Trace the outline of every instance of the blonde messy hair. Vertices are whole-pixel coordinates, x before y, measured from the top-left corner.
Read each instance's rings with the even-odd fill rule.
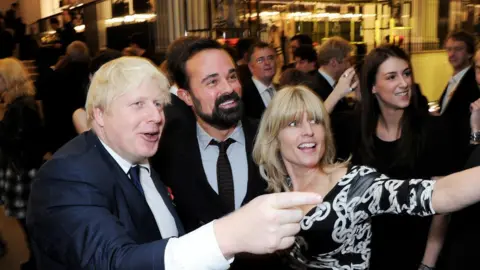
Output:
[[[2,77],[6,85],[6,90],[9,94],[12,99],[13,100],[21,96],[35,96],[35,89],[32,81],[29,76],[28,72],[22,62],[15,58],[9,57],[11,58],[0,59],[0,77]]]
[[[328,114],[320,98],[311,90],[304,86],[289,86],[278,91],[273,98],[262,117],[259,128],[253,151],[253,159],[259,165],[261,175],[268,182],[268,191],[278,192],[290,190],[287,180],[288,175],[280,153],[280,146],[278,136],[281,130],[294,120],[301,121],[305,112],[308,117],[315,120],[324,127],[325,137],[325,153],[319,161],[318,166],[323,169],[330,165],[335,165],[335,158],[336,152]]]
[[[165,105],[170,103],[169,83],[167,77],[150,61],[144,58],[138,57],[132,57],[128,56],[115,59],[105,64],[94,74],[88,91],[86,103],[87,120],[90,127],[94,116],[94,109],[99,108],[108,112],[109,107],[116,98],[128,92],[136,89],[145,81],[149,79],[153,80],[156,84],[158,90],[161,94],[161,102]]]

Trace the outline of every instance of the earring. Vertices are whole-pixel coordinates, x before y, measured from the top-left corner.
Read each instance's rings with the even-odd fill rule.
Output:
[[[286,178],[286,183],[289,189],[292,190],[293,188],[293,186],[291,178],[288,176]]]

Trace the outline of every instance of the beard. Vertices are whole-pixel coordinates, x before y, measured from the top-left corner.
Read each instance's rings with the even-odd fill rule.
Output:
[[[199,100],[192,94],[192,100],[194,105],[193,109],[196,115],[204,121],[214,127],[220,130],[224,130],[229,129],[237,125],[241,119],[243,115],[243,103],[239,95],[235,92],[230,92],[232,93],[222,95],[215,100],[215,105],[213,110],[211,114],[204,113],[202,110],[202,107]],[[238,104],[234,107],[226,109],[220,107],[220,103],[221,104],[228,101],[232,101]]]

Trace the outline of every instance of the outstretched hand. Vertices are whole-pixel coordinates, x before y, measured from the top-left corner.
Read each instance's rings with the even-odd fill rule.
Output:
[[[294,242],[294,237],[300,230],[300,222],[304,215],[299,206],[306,205],[315,205],[322,202],[321,196],[315,193],[295,192],[288,192],[284,193],[278,193],[259,196],[240,209],[229,215],[215,222],[215,231],[220,248],[225,256],[228,257],[238,253],[245,252],[257,254],[263,254],[270,253],[290,247]]]

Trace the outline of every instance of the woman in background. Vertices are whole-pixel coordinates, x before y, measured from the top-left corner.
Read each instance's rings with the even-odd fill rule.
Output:
[[[422,104],[421,95],[414,82],[412,67],[409,56],[400,48],[390,45],[385,45],[374,49],[365,57],[360,78],[361,100],[357,111],[350,114],[332,115],[332,123],[339,157],[345,159],[350,156],[353,164],[370,166],[391,177],[399,179],[408,179],[412,178],[429,179],[435,176],[447,175],[462,169],[459,149],[454,149],[449,137],[451,133],[440,119],[429,114]],[[385,215],[380,217],[374,217],[372,223],[372,247],[371,270],[413,270],[434,268],[441,249],[446,229],[446,217],[436,216],[432,219],[428,217],[401,217],[393,215]],[[325,103],[328,111],[332,111],[333,105],[349,91],[349,79],[353,76],[347,72],[341,78],[336,87]]]
[[[33,178],[44,161],[44,157],[47,153],[45,139],[45,132],[36,101],[34,87],[23,64],[15,58],[0,59],[0,91],[2,100],[5,106],[5,111],[0,126],[0,197],[4,204],[6,215],[16,218],[20,222],[29,240],[25,224],[28,199]],[[23,265],[21,269],[36,269],[32,256],[29,262]]]

